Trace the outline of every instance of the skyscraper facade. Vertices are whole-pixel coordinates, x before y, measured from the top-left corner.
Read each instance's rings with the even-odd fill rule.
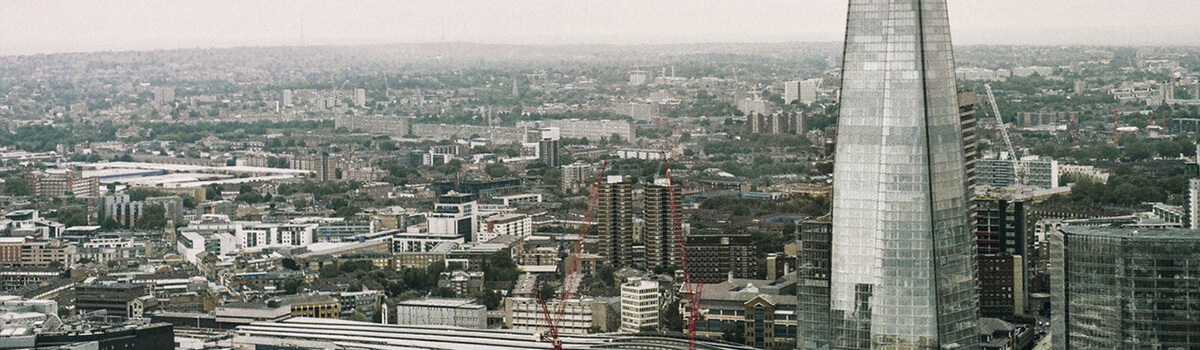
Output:
[[[818,349],[977,349],[979,316],[974,243],[969,217],[963,145],[946,0],[850,0],[848,20],[835,168],[831,254],[829,317],[832,326],[828,333],[804,335],[799,347]]]
[[[657,179],[654,184],[644,186],[644,205],[643,213],[644,220],[643,239],[645,246],[645,267],[650,269],[669,266],[678,267],[680,266],[678,245],[676,239],[682,228],[674,224],[679,212],[671,209],[678,208],[680,199],[682,196],[678,187],[669,186],[669,181],[665,179]]]

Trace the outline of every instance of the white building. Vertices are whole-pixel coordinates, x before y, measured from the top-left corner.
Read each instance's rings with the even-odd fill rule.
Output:
[[[486,218],[483,222],[483,227],[480,228],[478,233],[477,242],[486,242],[501,235],[509,235],[522,237],[531,235],[533,231],[532,219],[528,216],[523,214],[498,214]]]
[[[545,128],[559,128],[562,138],[574,138],[578,139],[587,138],[591,141],[598,141],[602,139],[610,139],[615,135],[626,141],[633,141],[636,137],[636,124],[623,120],[596,120],[564,119],[562,120],[546,120],[534,122],[519,122],[516,128],[525,130]]]
[[[577,163],[569,165],[564,165],[561,167],[562,173],[562,189],[569,192],[570,191],[584,188],[592,182],[594,175],[592,165],[584,163]]]
[[[645,329],[656,330],[659,324],[659,312],[660,306],[659,285],[657,281],[650,281],[636,277],[628,279],[621,287],[621,332],[637,333]]]
[[[430,236],[460,237],[469,241],[476,237],[476,233],[478,226],[478,213],[476,209],[477,202],[468,194],[451,192],[439,197],[438,201],[434,205],[434,211],[428,215],[428,232]]]
[[[355,99],[354,97],[355,104],[359,107],[366,107],[366,93],[365,89],[360,88],[355,90]]]
[[[789,81],[784,83],[784,89],[783,100],[784,104],[789,104],[800,99],[800,89],[801,81]]]
[[[411,300],[397,303],[396,308],[397,325],[446,326],[454,326],[468,328],[487,329],[487,312],[486,307],[468,299],[425,299],[421,300]]]
[[[800,84],[800,101],[805,104],[810,104],[815,102],[819,95],[819,90],[823,80],[819,78],[815,78],[802,81]]]
[[[652,80],[649,72],[644,70],[634,70],[630,72],[629,81],[629,85],[636,86],[645,85]]]
[[[520,297],[510,297],[505,300],[505,310],[507,326],[511,329],[523,331],[543,332],[547,331],[546,323],[538,298]],[[593,326],[593,299],[589,298],[582,299],[568,299],[563,307],[563,312],[559,327],[559,334],[587,334]],[[550,310],[558,310],[561,301],[557,299],[546,300],[547,306]]]

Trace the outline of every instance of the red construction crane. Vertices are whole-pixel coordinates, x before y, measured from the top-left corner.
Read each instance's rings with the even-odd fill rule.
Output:
[[[687,325],[687,333],[689,344],[689,350],[696,350],[696,326],[700,316],[703,285],[702,279],[699,284],[693,283],[688,264],[685,240],[683,234],[681,216],[678,199],[676,193],[667,155],[663,151],[662,156],[664,172],[668,182],[667,192],[672,219],[672,227],[675,232],[681,267],[684,279],[684,283],[681,289],[688,298],[689,312],[689,317]]]
[[[565,276],[557,309],[552,313],[542,295],[538,293],[540,307],[549,332],[543,336],[543,340],[551,343],[555,350],[563,350],[562,343],[559,337],[559,327],[561,323],[567,301],[573,288],[570,283],[578,283],[577,273],[580,263],[580,258],[584,241],[591,226],[600,191],[607,165],[607,161],[602,161],[600,169],[596,176],[587,200],[587,208],[578,239],[565,267]]]

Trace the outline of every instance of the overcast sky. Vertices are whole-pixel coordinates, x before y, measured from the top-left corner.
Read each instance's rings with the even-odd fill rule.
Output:
[[[576,44],[585,43],[630,44],[660,43],[841,41],[847,0],[458,0],[334,1],[302,0],[282,1],[144,0],[122,1],[96,0],[0,0],[0,55],[111,50],[137,50],[208,47],[401,43],[450,41],[513,44]],[[1029,44],[1200,45],[1200,0],[949,0],[955,44]]]

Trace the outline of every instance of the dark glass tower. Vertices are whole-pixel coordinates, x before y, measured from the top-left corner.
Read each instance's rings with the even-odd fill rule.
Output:
[[[946,0],[850,0],[836,154],[829,283],[829,331],[813,333],[799,342],[802,348],[833,349],[977,349],[979,312],[976,291],[975,245],[969,218],[963,145]],[[810,314],[808,310],[800,310],[803,318]]]

